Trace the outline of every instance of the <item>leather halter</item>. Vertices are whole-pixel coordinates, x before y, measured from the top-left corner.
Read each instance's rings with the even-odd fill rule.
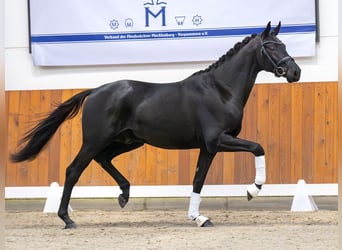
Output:
[[[265,41],[265,42],[261,40],[261,55],[263,55],[264,54],[272,64],[274,67],[273,73],[278,77],[285,76],[286,76],[287,72],[287,68],[285,67],[281,67],[280,65],[285,63],[287,66],[290,61],[293,61],[293,58],[290,56],[286,56],[281,59],[278,61],[277,62],[273,59],[272,58],[269,53],[264,46],[266,44],[283,44],[282,42],[278,41]]]

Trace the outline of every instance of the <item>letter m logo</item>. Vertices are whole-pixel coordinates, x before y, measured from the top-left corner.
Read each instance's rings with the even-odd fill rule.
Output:
[[[155,13],[151,11],[149,7],[145,7],[145,26],[148,27],[150,26],[150,18],[151,16],[156,19],[160,16],[161,16],[161,24],[162,26],[166,26],[166,7],[164,6],[160,8],[159,12]]]

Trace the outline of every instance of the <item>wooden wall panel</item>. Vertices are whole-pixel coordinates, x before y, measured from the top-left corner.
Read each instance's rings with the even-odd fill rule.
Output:
[[[329,182],[329,176],[337,176],[337,139],[332,140],[331,138],[336,138],[337,134],[337,130],[338,126],[337,125],[336,114],[338,109],[337,104],[337,85],[330,84],[326,86],[326,90],[325,113],[326,117],[325,124],[324,130],[325,128],[326,137],[325,144],[326,142],[325,153],[325,171],[321,175],[325,178],[321,181]]]
[[[291,118],[292,114],[291,105],[291,92],[292,94],[291,88],[287,87],[288,88],[281,88],[279,92],[279,138],[279,143],[278,141],[279,149],[279,166],[278,170],[279,174],[279,183],[285,183],[291,179],[291,135]],[[281,171],[284,169],[289,169],[286,171]]]
[[[280,117],[284,115],[280,113],[280,85],[275,84],[269,86],[269,102],[268,109],[269,107],[268,114],[268,143],[263,146],[267,146],[267,150],[268,154],[273,156],[268,159],[268,165],[273,166],[269,168],[267,174],[267,178],[272,180],[277,183],[280,183],[280,163],[279,159],[280,153]]]
[[[289,98],[291,101],[291,115],[289,118],[291,122],[290,131],[283,131],[283,133],[287,134],[290,138],[291,143],[290,148],[290,153],[291,158],[290,165],[290,180],[297,180],[303,177],[303,167],[302,163],[303,151],[303,108],[303,91],[302,84],[295,84],[291,89],[291,98]]]
[[[10,94],[6,92],[6,103],[8,103],[8,106],[6,107],[8,116],[8,134],[7,132],[8,138],[8,151],[10,152],[14,152],[15,150],[16,145],[19,139],[19,108],[20,92],[11,92]],[[18,182],[16,181],[17,169],[18,165],[16,164],[11,164],[7,159],[7,163],[5,171],[6,175],[6,186],[8,183],[12,183],[18,186]]]
[[[308,183],[312,183],[314,181],[313,174],[314,160],[313,162],[314,154],[314,116],[315,112],[314,99],[314,85],[308,84],[303,86],[303,96],[302,94],[303,102],[303,128],[302,133],[303,141],[302,160],[302,164],[298,161],[299,166],[297,167],[302,167],[302,172],[303,170],[302,176]]]
[[[59,172],[60,164],[60,153],[61,133],[61,129],[60,129],[56,131],[56,133],[52,139],[53,141],[54,142],[49,144],[48,161],[48,184],[52,183],[53,182],[59,181],[60,177],[60,170]],[[61,102],[62,92],[61,90],[57,91],[41,91],[41,98],[42,102],[46,103],[46,110],[42,113],[46,113],[45,114],[49,112],[55,108],[57,104]]]
[[[265,148],[267,165],[267,183],[295,183],[302,177],[309,183],[337,183],[337,141],[337,82],[325,82],[323,83],[271,84],[259,84],[255,86],[246,105],[242,130],[239,137],[259,142]],[[140,148],[118,157],[113,160],[113,164],[129,179],[132,185],[166,185],[191,184],[196,167],[199,150],[164,150],[145,145]],[[56,133],[48,145],[34,161],[17,164],[11,163],[8,159],[6,167],[6,186],[23,186],[48,185],[53,181],[64,183],[66,169],[77,153],[82,143],[81,114],[73,119],[65,122]],[[56,104],[64,101],[82,90],[42,90],[38,91],[7,91],[8,152],[14,152],[19,139],[41,116],[53,110]],[[206,184],[242,184],[254,182],[254,156],[250,153],[240,152],[238,153],[218,153],[214,160],[206,180]],[[78,185],[117,185],[112,179],[96,162],[92,161],[79,180]]]

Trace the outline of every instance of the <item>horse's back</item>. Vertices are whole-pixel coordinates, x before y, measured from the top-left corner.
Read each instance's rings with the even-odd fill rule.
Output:
[[[179,148],[185,145],[192,147],[196,146],[196,128],[197,122],[194,115],[194,106],[190,104],[190,98],[182,82],[164,84],[160,84],[129,80],[121,80],[96,88],[88,98],[84,107],[83,116],[83,133],[92,137],[97,136],[110,137],[114,137],[121,133],[128,131],[138,139],[146,143],[160,147],[173,148]]]
[[[217,96],[217,89],[212,88],[208,85],[209,79],[201,76],[173,83],[160,84],[129,80],[122,80],[104,85],[94,90],[88,99],[84,107],[83,118],[83,135],[94,137],[114,138],[118,139],[123,134],[127,134],[131,135],[133,139],[138,139],[142,142],[150,144],[158,147],[169,148],[189,148],[200,147],[199,143],[203,140],[203,133],[208,133],[208,128],[207,123],[211,124],[209,133],[214,134],[226,129],[227,121],[230,120],[231,115],[226,115],[225,109],[226,105]],[[220,120],[213,120],[212,117],[219,115]]]

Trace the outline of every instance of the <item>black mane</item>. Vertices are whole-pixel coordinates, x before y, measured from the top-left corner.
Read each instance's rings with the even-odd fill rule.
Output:
[[[221,56],[218,60],[207,67],[206,69],[197,71],[192,75],[197,75],[197,74],[209,72],[210,70],[215,69],[221,65],[227,60],[233,56],[242,48],[247,44],[254,38],[258,35],[256,34],[252,34],[252,35],[243,39],[242,42],[238,42],[225,54]]]

